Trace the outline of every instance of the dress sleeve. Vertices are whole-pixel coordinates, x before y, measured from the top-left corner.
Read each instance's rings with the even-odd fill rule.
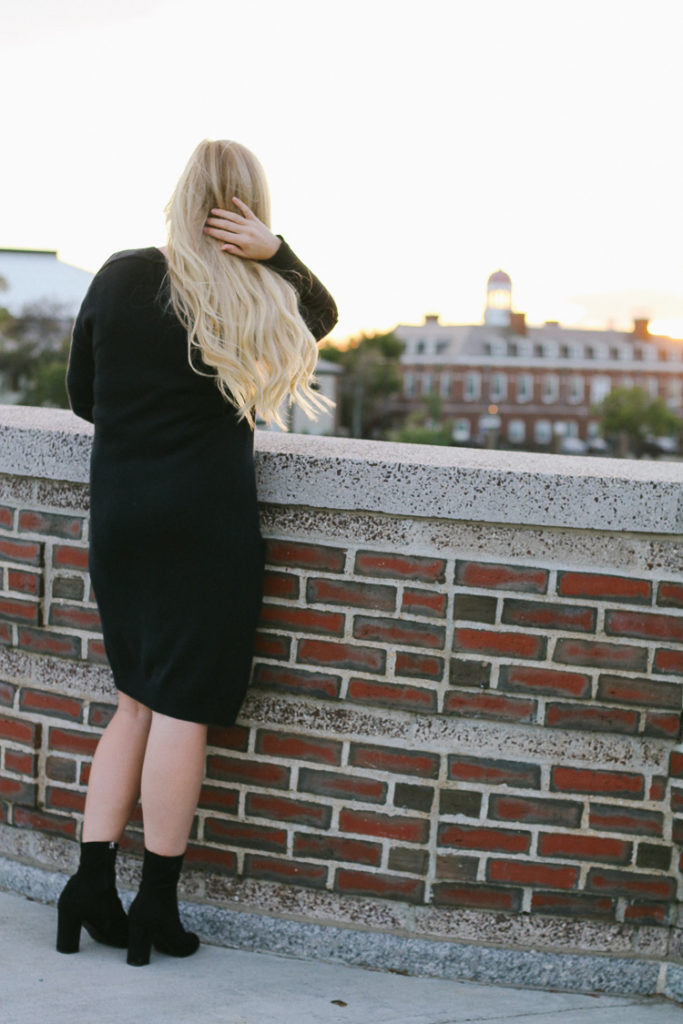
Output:
[[[281,235],[277,235],[281,243],[275,254],[266,260],[258,261],[272,269],[290,283],[298,293],[300,311],[304,320],[316,339],[320,340],[325,337],[338,321],[338,312],[334,299],[321,282],[296,255]]]
[[[94,422],[93,408],[94,400],[94,362],[92,336],[94,314],[93,281],[83,301],[73,327],[66,377],[66,387],[71,409],[78,416],[90,422]]]

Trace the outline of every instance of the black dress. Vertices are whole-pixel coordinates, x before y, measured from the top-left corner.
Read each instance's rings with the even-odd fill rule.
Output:
[[[118,689],[154,710],[178,719],[228,727],[235,722],[249,681],[255,631],[262,601],[265,545],[259,526],[253,455],[253,431],[220,394],[212,371],[193,350],[193,363],[209,376],[200,376],[188,364],[186,331],[169,306],[167,263],[157,247],[114,253],[93,278],[74,325],[66,385],[73,412],[95,425],[91,459],[90,574],[101,618],[105,648]],[[337,312],[333,298],[281,237],[277,254],[262,262],[289,280],[298,292],[300,313],[318,340],[336,324]]]

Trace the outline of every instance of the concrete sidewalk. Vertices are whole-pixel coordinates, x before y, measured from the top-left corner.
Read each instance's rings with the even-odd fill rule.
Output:
[[[57,908],[6,892],[0,892],[0,1020],[5,1024],[114,1024],[309,1024],[458,1024],[514,1021],[523,1024],[682,1024],[683,1010],[669,1002],[632,997],[598,996],[507,988],[400,975],[317,961],[313,962],[204,944],[192,958],[174,959],[153,951],[150,965],[140,968],[127,966],[124,951],[99,945],[83,929],[79,954],[63,955],[55,950]]]

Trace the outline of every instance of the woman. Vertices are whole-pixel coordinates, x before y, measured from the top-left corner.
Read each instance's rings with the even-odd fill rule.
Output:
[[[89,780],[77,873],[70,878],[59,898],[57,950],[77,952],[82,924],[97,941],[128,949],[128,964],[147,965],[152,947],[175,956],[189,956],[199,947],[198,937],[182,928],[177,905],[177,885],[204,774],[207,726],[234,724],[247,687],[262,596],[265,545],[259,526],[253,457],[253,430],[257,416],[284,427],[280,408],[284,400],[298,403],[310,418],[333,403],[314,390],[317,343],[337,322],[335,301],[283,240],[270,231],[269,193],[263,169],[250,151],[233,141],[204,141],[196,148],[167,206],[168,247],[128,250],[111,256],[93,279],[74,326],[66,383],[73,412],[95,424],[91,463],[90,574],[101,617],[104,642],[118,692],[118,707],[97,745]],[[119,840],[139,798],[143,807],[144,849],[141,886],[126,917],[115,887],[115,861]]]

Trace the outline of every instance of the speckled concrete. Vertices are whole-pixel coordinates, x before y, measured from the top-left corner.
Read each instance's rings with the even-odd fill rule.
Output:
[[[454,520],[668,534],[683,533],[683,464],[478,450],[256,431],[255,439],[258,495],[262,502],[318,508],[365,510],[393,515]],[[93,427],[68,411],[15,406],[0,406],[0,473],[83,483],[88,480],[88,461]]]

